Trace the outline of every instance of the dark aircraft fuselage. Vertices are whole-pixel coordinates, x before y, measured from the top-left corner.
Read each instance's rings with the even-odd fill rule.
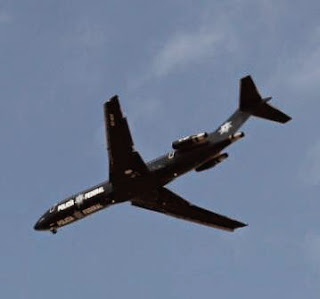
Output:
[[[134,149],[132,140],[126,119],[122,114],[119,102],[116,96],[109,100],[104,106],[108,148],[110,181],[106,181],[74,195],[60,202],[49,209],[37,222],[34,227],[37,230],[48,230],[54,233],[61,227],[81,219],[98,211],[121,202],[130,201],[135,206],[206,225],[232,231],[237,228],[245,226],[245,224],[193,205],[168,189],[163,187],[178,177],[192,170],[201,171],[211,168],[224,160],[228,156],[222,150],[238,139],[242,138],[245,134],[237,131],[251,115],[283,123],[291,118],[268,104],[269,98],[263,99],[258,92],[250,76],[241,79],[239,108],[216,130],[211,133],[203,133],[186,137],[173,142],[172,146],[173,150],[166,154],[146,164]]]
[[[225,139],[221,139],[218,135],[208,143],[192,150],[179,152],[173,151],[150,162],[147,165],[152,175],[145,178],[142,177],[132,178],[132,186],[126,186],[121,198],[115,197],[112,185],[108,180],[102,183],[69,197],[50,208],[38,221],[34,227],[37,230],[50,230],[55,233],[58,228],[69,224],[110,206],[117,203],[128,201],[138,194],[166,185],[178,177],[198,167],[214,157],[222,150],[236,140],[243,137],[243,133],[233,136],[229,136]]]

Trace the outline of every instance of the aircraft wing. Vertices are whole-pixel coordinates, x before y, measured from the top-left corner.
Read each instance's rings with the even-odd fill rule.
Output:
[[[132,201],[132,205],[142,208],[154,211],[178,218],[201,224],[212,227],[229,231],[233,231],[238,228],[246,226],[247,225],[238,221],[196,206],[190,203],[171,191],[161,186],[158,190],[151,198],[147,196],[137,198]]]
[[[128,124],[126,119],[123,115],[120,106],[119,101],[117,96],[114,96],[104,104],[104,110],[106,131],[109,159],[109,169],[110,181],[116,186],[131,178],[133,178],[149,172],[149,170],[139,154],[134,149],[133,143]]]

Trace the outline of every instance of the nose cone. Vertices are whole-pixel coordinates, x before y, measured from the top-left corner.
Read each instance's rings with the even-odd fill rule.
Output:
[[[47,229],[45,227],[45,223],[44,219],[45,221],[44,217],[41,217],[36,223],[34,226],[34,230],[40,231],[43,230]]]
[[[38,220],[34,226],[34,230],[38,230],[36,231],[40,230],[40,226]]]

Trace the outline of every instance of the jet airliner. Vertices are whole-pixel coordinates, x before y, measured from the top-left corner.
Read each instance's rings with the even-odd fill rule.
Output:
[[[192,170],[199,172],[212,168],[227,158],[228,154],[222,151],[236,141],[244,137],[244,133],[237,130],[247,121],[250,116],[254,116],[281,123],[287,123],[291,118],[268,103],[272,97],[262,98],[250,76],[245,76],[240,81],[239,107],[218,129],[212,132],[204,132],[179,139],[172,143],[172,151],[148,163],[143,160],[139,153],[135,150],[127,121],[121,110],[118,96],[111,97],[104,105],[105,124],[109,158],[109,180],[78,193],[54,205],[43,214],[34,226],[34,230],[56,233],[58,229],[112,205],[128,201],[134,206],[216,228],[231,231],[246,226],[246,224],[192,204],[170,190],[165,186],[180,176]]]

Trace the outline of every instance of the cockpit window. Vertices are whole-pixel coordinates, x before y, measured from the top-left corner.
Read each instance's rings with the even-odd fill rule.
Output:
[[[56,205],[55,205],[51,207],[49,211],[51,214],[55,209]]]

